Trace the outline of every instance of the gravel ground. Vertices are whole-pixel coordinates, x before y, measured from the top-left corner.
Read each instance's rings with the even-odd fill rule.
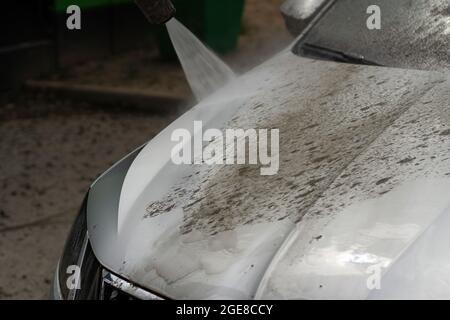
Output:
[[[121,110],[105,110],[91,106],[66,102],[50,102],[37,98],[23,97],[18,101],[0,103],[0,299],[47,299],[54,270],[64,244],[67,233],[90,183],[113,163],[141,144],[149,140],[174,119],[175,115],[158,116]],[[150,91],[189,95],[190,91],[179,66],[163,64],[150,53],[142,52],[132,52],[99,62],[91,62],[68,71],[63,76],[55,74],[54,78],[85,84],[128,86],[134,88],[144,88]],[[283,0],[247,0],[243,21],[244,26],[237,51],[223,57],[236,70],[243,71],[249,69],[285,46],[291,39],[285,28],[278,9]]]
[[[84,106],[73,106],[62,104],[55,104],[55,110],[41,112],[49,106],[34,106],[42,115],[36,115],[23,106],[7,106],[16,110],[15,116],[11,119],[0,122],[0,271],[0,298],[17,299],[36,299],[47,298],[54,269],[62,250],[67,233],[89,185],[95,178],[116,161],[138,146],[146,142],[166,126],[173,116],[157,116],[140,113],[108,112]],[[18,109],[24,111],[22,115],[16,113]]]

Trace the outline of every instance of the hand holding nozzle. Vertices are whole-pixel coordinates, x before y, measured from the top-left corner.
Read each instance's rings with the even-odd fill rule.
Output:
[[[174,16],[176,11],[175,8],[170,0],[135,0],[135,2],[142,11],[151,24],[162,24],[168,21]]]

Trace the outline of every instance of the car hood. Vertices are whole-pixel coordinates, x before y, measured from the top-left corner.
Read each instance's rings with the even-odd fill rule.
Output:
[[[138,285],[170,298],[185,299],[322,298],[370,298],[445,294],[450,295],[449,276],[450,253],[443,248],[450,239],[444,229],[450,226],[450,155],[450,135],[449,82],[447,76],[439,73],[321,62],[298,57],[287,50],[278,55],[203,101],[169,126],[145,146],[120,162],[96,181],[91,187],[87,209],[89,235],[95,254],[104,266]],[[193,131],[193,120],[202,120],[204,128],[278,128],[280,132],[279,174],[261,177],[258,165],[174,165],[171,160],[171,151],[175,144],[170,138],[174,129],[183,128]],[[377,276],[382,277],[380,290],[373,290],[372,283],[377,287]]]

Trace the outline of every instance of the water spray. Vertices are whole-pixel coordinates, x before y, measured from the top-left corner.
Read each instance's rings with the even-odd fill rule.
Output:
[[[135,1],[151,24],[165,24],[174,47],[182,66],[189,84],[196,98],[199,101],[205,98],[228,83],[235,79],[235,74],[226,64],[209,49],[193,34],[174,17],[176,10],[170,0],[135,0]]]

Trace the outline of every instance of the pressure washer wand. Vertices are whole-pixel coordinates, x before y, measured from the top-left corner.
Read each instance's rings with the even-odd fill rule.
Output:
[[[135,0],[135,2],[142,11],[151,24],[163,24],[170,20],[175,14],[176,10],[174,6],[170,0]]]

